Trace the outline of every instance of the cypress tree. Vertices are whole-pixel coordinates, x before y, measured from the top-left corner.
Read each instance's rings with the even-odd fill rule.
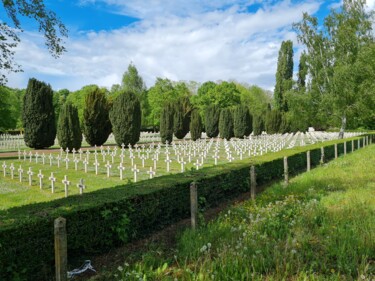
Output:
[[[168,102],[163,106],[160,118],[160,134],[162,144],[167,142],[170,143],[173,141],[173,130],[174,104],[170,102]]]
[[[292,89],[293,83],[292,76],[293,78],[293,45],[292,41],[288,40],[289,41],[283,41],[280,48],[279,52],[277,68],[276,77],[276,83],[274,93],[275,103],[277,109],[284,112],[288,110],[287,102],[285,98],[285,94],[288,90]]]
[[[219,125],[220,109],[218,105],[214,104],[208,106],[205,112],[205,125],[206,133],[209,138],[213,138],[218,136],[219,132]]]
[[[55,115],[53,105],[53,92],[50,86],[45,83],[33,78],[28,81],[28,85],[23,100],[23,104],[22,119],[24,127],[24,139],[27,146],[31,148],[41,149],[53,146],[56,135],[56,130]]]
[[[256,115],[254,116],[253,117],[253,132],[254,136],[261,135],[263,130],[265,129],[264,126],[264,122],[261,116],[260,115]]]
[[[129,91],[122,91],[118,97],[113,101],[112,109],[110,111],[109,115],[112,126],[112,130],[117,144],[119,146],[123,144],[128,145],[130,144],[131,146],[135,144],[139,141],[141,128],[141,110],[140,103],[138,98],[133,92]]]
[[[91,146],[95,145],[100,146],[105,143],[108,137],[111,132],[112,127],[109,118],[109,105],[106,98],[105,93],[97,87],[88,93],[85,98],[85,105],[83,113],[83,132],[86,140]]]
[[[174,121],[173,131],[175,136],[179,139],[183,139],[189,131],[190,120],[191,116],[191,106],[190,101],[188,97],[182,97],[175,103],[174,114],[174,118],[173,123]]]
[[[64,150],[67,148],[71,151],[74,149],[78,150],[81,146],[82,142],[82,133],[80,127],[80,125],[77,108],[69,102],[66,102],[62,107],[59,115],[58,124],[57,136],[59,144]]]
[[[220,136],[222,139],[226,139],[228,140],[234,136],[233,127],[233,120],[231,111],[229,108],[225,108],[221,110],[219,121],[219,128]]]
[[[276,109],[273,110],[269,111],[268,111],[266,115],[266,120],[265,124],[267,133],[270,134],[274,134],[279,132],[282,120],[282,116],[280,112]]]
[[[191,115],[190,129],[191,139],[194,141],[201,138],[202,131],[203,127],[202,124],[201,117],[197,109],[193,109]]]
[[[252,131],[252,119],[247,106],[241,105],[234,107],[233,114],[233,124],[234,136],[237,138],[242,138],[245,136],[249,136]]]
[[[299,67],[297,84],[299,89],[301,90],[305,88],[306,84],[306,78],[308,71],[307,59],[307,55],[304,51],[301,55],[299,63]]]

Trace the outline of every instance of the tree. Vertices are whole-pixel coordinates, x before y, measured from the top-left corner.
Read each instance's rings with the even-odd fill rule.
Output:
[[[111,132],[112,128],[109,118],[109,105],[104,92],[97,87],[97,88],[87,94],[85,100],[85,105],[83,113],[83,131],[86,141],[92,146],[96,145],[99,146],[104,144],[108,138],[108,137]]]
[[[58,19],[55,13],[47,9],[43,1],[21,0],[14,1],[8,0],[2,2],[5,12],[12,23],[12,27],[3,21],[0,24],[0,48],[1,52],[0,61],[0,68],[2,72],[6,71],[9,72],[17,72],[21,71],[21,67],[14,60],[15,49],[20,41],[18,34],[22,31],[21,24],[19,17],[27,17],[35,20],[39,26],[39,31],[43,33],[45,38],[45,43],[53,57],[57,58],[65,51],[65,47],[63,45],[63,37],[67,37],[67,30],[63,23]],[[4,84],[7,80],[6,75],[3,72],[0,77],[0,84]]]
[[[191,139],[194,141],[201,138],[202,130],[202,124],[201,117],[198,110],[197,109],[193,109],[191,113],[191,117],[190,128]]]
[[[79,121],[77,108],[69,102],[63,105],[60,112],[58,122],[57,136],[60,147],[64,149],[64,150],[68,148],[71,152],[73,149],[77,150],[81,148],[82,140],[82,134]]]
[[[243,84],[236,83],[236,87],[240,94],[240,103],[247,106],[252,115],[257,115],[261,116],[266,114],[268,104],[271,103],[273,94],[255,85],[250,86]]]
[[[298,78],[297,82],[298,88],[298,89],[302,91],[305,89],[306,85],[306,78],[308,73],[307,56],[305,52],[304,51],[301,55],[299,63]]]
[[[233,120],[231,110],[230,108],[225,108],[220,111],[219,125],[220,138],[225,139],[229,140],[234,136],[233,127]]]
[[[205,127],[206,133],[209,138],[213,138],[218,136],[219,132],[219,123],[220,113],[220,109],[218,105],[212,104],[206,108],[205,115]]]
[[[113,102],[112,108],[109,115],[112,126],[112,129],[117,145],[120,146],[123,144],[132,146],[138,142],[140,137],[141,125],[141,109],[139,100],[137,96],[132,92],[123,91]]]
[[[282,121],[282,115],[280,111],[276,109],[275,109],[268,111],[266,115],[265,125],[267,133],[268,134],[275,134],[279,132]]]
[[[253,132],[254,136],[256,136],[261,135],[265,128],[264,127],[264,122],[261,116],[258,115],[254,115],[253,118]]]
[[[168,102],[163,106],[160,117],[160,132],[161,142],[163,143],[167,143],[168,141],[169,145],[173,140],[174,110],[174,105],[172,102]]]
[[[21,114],[21,105],[22,95],[23,91],[18,90],[9,88],[4,86],[0,86],[0,133],[8,129],[13,129],[22,127],[19,121]]]
[[[279,52],[277,68],[276,77],[276,83],[274,93],[276,108],[281,111],[288,111],[287,102],[284,95],[286,91],[292,89],[293,83],[293,45],[292,41],[288,40],[289,41],[283,41],[280,48]]]
[[[174,124],[173,131],[175,136],[179,139],[183,139],[189,131],[189,129],[191,114],[192,109],[189,97],[185,96],[180,98],[179,98],[177,102],[175,103],[174,114]]]
[[[233,123],[234,137],[239,138],[244,138],[244,136],[249,136],[252,131],[252,120],[251,116],[247,107],[243,105],[238,105],[240,106],[236,106],[233,110]]]
[[[22,118],[24,127],[24,138],[25,142],[28,147],[40,149],[53,146],[56,135],[56,127],[54,110],[53,105],[53,92],[50,86],[33,78],[29,80],[23,102]]]
[[[316,114],[320,114],[332,124],[336,124],[336,119],[340,124],[340,130],[339,137],[343,138],[347,123],[347,116],[355,117],[354,112],[358,110],[362,104],[362,99],[355,90],[357,86],[356,74],[354,66],[363,47],[375,41],[372,32],[373,16],[373,12],[366,12],[364,0],[355,1],[349,0],[344,0],[341,8],[337,10],[331,10],[331,13],[325,18],[323,26],[319,26],[317,18],[304,13],[302,21],[294,25],[294,27],[298,34],[298,40],[306,46],[307,50],[307,60],[309,67],[309,73],[311,77],[309,88],[314,105],[318,110]]]

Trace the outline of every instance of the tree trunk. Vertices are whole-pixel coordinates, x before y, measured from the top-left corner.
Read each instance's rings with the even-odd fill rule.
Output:
[[[344,135],[344,133],[346,126],[346,117],[344,114],[341,118],[341,126],[339,134],[339,139],[343,139]]]

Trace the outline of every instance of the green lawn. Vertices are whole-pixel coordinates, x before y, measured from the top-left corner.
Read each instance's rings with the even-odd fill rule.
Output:
[[[102,279],[98,275],[94,280],[104,280],[108,278],[119,280],[371,280],[375,278],[375,147],[374,145],[338,159],[290,180],[290,185],[285,189],[281,183],[272,185],[254,201],[249,201],[230,208],[221,214],[218,219],[203,226],[195,232],[188,230],[181,234],[175,249],[152,245],[153,249],[135,259],[128,259],[113,272]]]

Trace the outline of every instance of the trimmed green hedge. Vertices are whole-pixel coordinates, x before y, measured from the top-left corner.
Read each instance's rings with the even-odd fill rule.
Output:
[[[334,141],[326,143],[286,150],[276,153],[271,153],[255,159],[248,159],[179,174],[154,178],[153,180],[105,189],[53,201],[14,208],[0,212],[0,280],[52,280],[54,273],[54,253],[53,220],[60,216],[67,218],[68,248],[68,258],[70,262],[82,257],[89,258],[91,254],[99,253],[132,240],[144,237],[155,231],[189,216],[190,212],[190,200],[189,187],[191,182],[195,181],[198,185],[198,195],[207,206],[213,206],[249,190],[249,165],[256,165],[257,183],[260,185],[283,178],[283,157],[288,156],[289,173],[293,175],[306,169],[306,151],[310,149],[311,161],[311,168],[320,164],[320,146],[324,145],[326,162],[334,157]],[[339,155],[343,154],[344,148],[343,141],[339,141],[338,150]],[[351,153],[351,140],[347,141],[347,152]],[[362,137],[360,140],[362,148],[364,142]],[[358,146],[357,139],[355,145],[356,150]],[[82,260],[71,267],[79,265]]]

